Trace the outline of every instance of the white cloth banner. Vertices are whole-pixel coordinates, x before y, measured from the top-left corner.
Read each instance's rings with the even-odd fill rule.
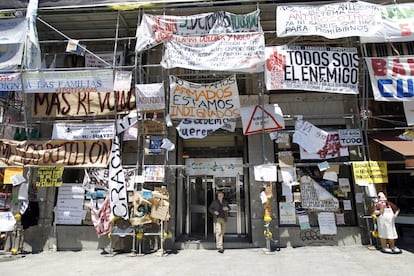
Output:
[[[233,33],[231,34],[222,34],[193,37],[188,37],[173,35],[169,40],[165,42],[165,49],[161,64],[164,68],[169,69],[178,67],[195,70],[230,71],[237,72],[246,72],[250,73],[263,72],[265,43],[264,33],[241,33],[239,34]]]
[[[355,48],[335,48],[294,46],[288,45],[266,47],[265,52],[266,65],[265,66],[265,80],[267,90],[275,90],[286,89],[314,91],[348,94],[358,94],[359,59],[357,49]]]
[[[311,159],[323,159],[321,160],[335,158],[346,156],[350,156],[349,155],[348,147],[341,145],[338,132],[328,132],[325,142],[323,146],[318,152],[314,153],[306,151],[303,147],[300,147],[300,158],[304,160]]]
[[[13,69],[17,66],[22,64],[24,41],[26,37],[27,24],[27,20],[24,18],[15,18],[13,19],[1,19],[0,22],[0,70],[4,70]]]
[[[369,73],[375,101],[412,101],[414,98],[414,80],[413,76],[414,72],[413,68],[414,60],[414,56],[390,56],[386,57],[366,57],[365,59],[369,72]]]
[[[210,34],[250,32],[258,32],[262,31],[260,24],[259,15],[260,11],[257,10],[250,13],[238,15],[224,11],[219,11],[186,16],[162,15],[143,14],[140,26],[137,28],[136,37],[137,37],[136,48],[137,52],[153,47],[163,42],[168,39],[174,34],[185,36],[200,36]]]
[[[355,2],[333,3],[322,5],[283,5],[277,6],[276,18],[277,20],[277,37],[298,36],[308,36],[317,35],[332,39],[336,38],[356,36],[366,36],[377,32],[381,27],[381,6],[360,1]]]
[[[295,124],[295,131],[293,135],[293,142],[298,144],[308,152],[311,153],[316,153],[323,148],[329,133],[321,129],[306,121],[301,120],[297,120]]]
[[[414,7],[414,3],[400,3],[396,4],[393,4],[381,6],[381,27],[378,31],[374,33],[370,33],[366,36],[361,36],[360,39],[361,43],[372,43],[395,42],[414,41],[414,12],[413,14]]]
[[[242,107],[241,110],[241,115],[243,130],[243,135],[248,135],[260,133],[264,131],[266,132],[284,129],[285,125],[283,114],[280,108],[277,104],[267,104],[263,106],[259,105]]]
[[[97,67],[102,68],[110,66],[113,66],[114,53],[112,52],[102,52],[94,53],[94,55],[86,51],[85,56],[85,67]],[[116,57],[115,66],[119,66],[123,65],[124,61],[123,53],[121,52],[116,52],[115,59]]]
[[[113,71],[102,69],[100,70],[69,71],[47,71],[43,72],[35,71],[23,73],[23,78],[24,92],[31,93],[75,93],[104,92],[113,92]]]
[[[133,71],[116,71],[115,74],[114,85],[113,90],[116,91],[123,91],[127,92],[131,90],[132,72]]]
[[[55,123],[53,126],[52,139],[57,140],[94,140],[109,139],[113,139],[115,135],[115,123],[96,123],[92,124],[72,123]]]
[[[109,182],[108,182],[110,198],[111,214],[112,216],[127,219],[129,218],[128,206],[127,193],[127,189],[125,181],[125,176],[123,172],[121,153],[120,148],[120,144],[118,136],[115,136],[112,143],[111,156],[109,164]]]
[[[21,74],[19,73],[12,73],[8,74],[0,74],[0,91],[9,91],[7,92],[16,91],[22,91],[21,76]]]
[[[42,67],[41,56],[41,51],[38,36],[36,24],[37,16],[38,4],[39,0],[30,0],[28,5],[26,14],[27,24],[27,34],[25,42],[25,53],[24,57],[23,62],[24,67],[28,69],[39,69]]]
[[[277,180],[277,165],[263,164],[261,165],[254,166],[254,171],[255,181],[261,181],[272,182],[276,182]]]
[[[201,84],[189,82],[170,75],[170,93],[169,114],[171,118],[182,118],[205,119],[213,119],[236,118],[240,116],[240,102],[236,76],[234,75],[218,82]]]
[[[151,84],[136,84],[136,105],[138,111],[150,111],[164,109],[165,107],[165,100],[164,83],[153,83]]]
[[[201,139],[206,137],[210,134],[223,126],[227,121],[227,119],[183,119],[176,128],[180,137],[184,139],[196,138]]]
[[[89,191],[93,191],[95,188],[109,190],[109,169],[94,168],[85,169],[85,176],[83,182],[83,188]],[[124,175],[125,183],[127,187],[127,191],[133,191],[135,182],[135,168],[130,168],[128,169],[123,169]]]
[[[16,221],[14,217],[12,212],[0,212],[0,232],[7,232],[12,231],[15,229]]]

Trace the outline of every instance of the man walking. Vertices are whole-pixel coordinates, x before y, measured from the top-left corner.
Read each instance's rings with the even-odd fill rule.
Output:
[[[223,243],[223,239],[226,227],[227,216],[230,209],[228,202],[224,198],[224,193],[220,191],[217,194],[217,199],[213,200],[209,207],[209,211],[214,217],[214,230],[216,238],[216,247],[219,253],[223,253],[224,251]]]

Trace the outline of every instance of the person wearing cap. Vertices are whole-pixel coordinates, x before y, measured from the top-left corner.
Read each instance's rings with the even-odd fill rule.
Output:
[[[217,198],[211,202],[208,210],[214,217],[214,230],[216,238],[216,247],[219,253],[223,253],[224,251],[223,243],[223,239],[226,227],[226,223],[229,210],[230,212],[230,207],[228,203],[224,198],[224,193],[220,191],[217,194]]]
[[[374,213],[377,217],[378,235],[380,240],[381,248],[381,252],[387,253],[391,253],[395,254],[397,253],[401,253],[401,250],[395,246],[395,241],[398,237],[395,225],[395,219],[398,215],[400,211],[396,205],[389,201],[383,192],[379,192],[377,196],[377,201],[374,205]]]

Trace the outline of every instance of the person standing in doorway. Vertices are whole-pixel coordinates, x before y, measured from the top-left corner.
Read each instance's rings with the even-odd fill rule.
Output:
[[[214,231],[216,238],[216,247],[219,253],[223,253],[224,251],[223,243],[223,239],[226,228],[226,224],[228,213],[230,209],[228,202],[224,198],[224,192],[218,191],[216,199],[212,201],[209,207],[209,211],[214,217]]]

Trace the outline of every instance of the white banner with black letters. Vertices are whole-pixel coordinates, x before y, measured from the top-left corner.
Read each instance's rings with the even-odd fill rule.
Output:
[[[359,57],[356,48],[318,47],[284,45],[280,46],[266,47],[265,52],[266,61],[265,72],[266,90],[276,90],[289,89],[337,93],[348,94],[358,94]]]
[[[109,139],[113,139],[115,135],[115,123],[96,123],[92,124],[76,123],[55,123],[53,126],[52,139],[57,140],[94,140]]]
[[[138,111],[147,111],[164,109],[165,107],[164,83],[153,83],[149,84],[136,84],[136,105]]]

